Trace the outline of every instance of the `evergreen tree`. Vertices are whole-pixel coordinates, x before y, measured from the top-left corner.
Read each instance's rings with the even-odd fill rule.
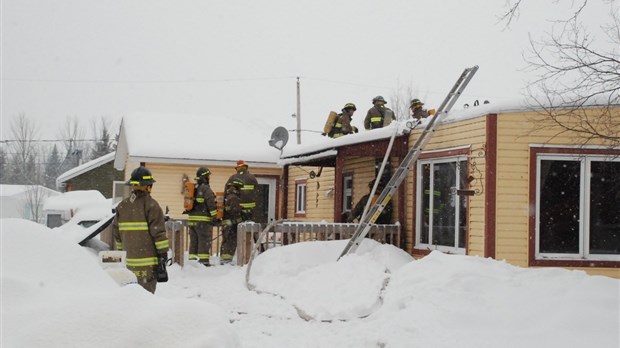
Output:
[[[103,119],[102,124],[101,134],[98,138],[94,148],[91,153],[90,160],[95,159],[107,154],[113,151],[112,147],[112,143],[109,131]]]
[[[2,148],[0,148],[0,184],[7,184],[8,177],[8,173],[7,156],[5,150]]]
[[[45,167],[45,174],[44,176],[45,180],[44,182],[46,187],[53,189],[56,189],[56,179],[60,174],[60,168],[62,163],[60,157],[58,149],[56,145],[54,145],[52,151],[47,160]]]

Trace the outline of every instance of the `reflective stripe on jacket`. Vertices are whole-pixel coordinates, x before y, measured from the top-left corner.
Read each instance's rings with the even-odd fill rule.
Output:
[[[134,191],[130,197],[122,201],[116,208],[116,214],[112,226],[115,248],[119,250],[125,250],[127,254],[126,262],[128,267],[140,267],[153,266],[157,265],[157,255],[160,253],[166,253],[169,248],[169,242],[166,235],[163,211],[157,202],[146,191]]]
[[[215,195],[208,184],[205,182],[201,182],[196,189],[196,195],[194,198],[194,207],[188,214],[188,222],[190,226],[195,226],[197,223],[202,222],[209,223],[213,221],[217,214],[217,208],[215,199]]]

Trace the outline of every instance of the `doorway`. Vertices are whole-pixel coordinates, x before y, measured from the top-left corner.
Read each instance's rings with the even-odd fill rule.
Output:
[[[275,219],[276,203],[276,178],[262,177],[257,177],[258,184],[257,193],[257,198],[256,215],[253,220],[258,223],[269,223]]]

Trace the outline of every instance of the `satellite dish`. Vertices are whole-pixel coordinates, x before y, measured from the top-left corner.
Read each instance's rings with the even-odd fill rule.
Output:
[[[275,128],[271,135],[271,139],[268,141],[269,145],[279,150],[282,150],[285,145],[287,144],[289,137],[288,130],[285,128],[280,126],[280,127]]]

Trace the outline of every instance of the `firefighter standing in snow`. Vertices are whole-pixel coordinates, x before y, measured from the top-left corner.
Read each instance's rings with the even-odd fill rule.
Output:
[[[192,210],[184,212],[189,215],[188,221],[190,238],[189,253],[190,258],[198,259],[204,266],[210,266],[209,261],[212,242],[212,235],[213,223],[215,223],[217,218],[217,211],[215,195],[209,185],[210,170],[206,167],[202,167],[197,170],[195,179],[197,186],[195,190],[194,202]]]
[[[227,185],[225,193],[224,208],[224,214],[222,224],[223,225],[222,229],[223,241],[221,249],[221,258],[223,263],[230,263],[235,253],[236,245],[236,233],[238,224],[243,221],[242,215],[241,198],[241,185],[237,182],[233,181]]]
[[[169,247],[169,242],[166,235],[163,212],[157,201],[152,198],[150,194],[154,180],[150,171],[144,167],[139,167],[132,172],[131,177],[127,184],[131,186],[132,192],[129,197],[120,202],[116,209],[116,215],[113,222],[112,227],[116,250],[125,250],[127,254],[126,258],[127,268],[135,274],[140,285],[151,293],[155,292],[157,283],[156,270],[161,258],[167,259],[167,254]]]
[[[225,185],[228,186],[231,182],[235,182],[240,185],[241,194],[240,195],[243,221],[250,221],[253,219],[254,211],[256,207],[256,191],[258,183],[254,175],[249,172],[248,165],[242,160],[238,160],[235,168],[237,172],[230,177]]]
[[[332,138],[337,138],[349,134],[357,133],[358,131],[357,127],[351,125],[352,116],[356,110],[356,106],[352,103],[348,103],[341,109],[342,113],[338,114],[336,119],[330,131],[327,135]]]
[[[395,118],[393,111],[385,106],[386,102],[382,96],[376,96],[372,101],[373,107],[369,109],[365,118],[364,122],[364,126],[366,130],[381,128],[386,126],[390,124]]]

